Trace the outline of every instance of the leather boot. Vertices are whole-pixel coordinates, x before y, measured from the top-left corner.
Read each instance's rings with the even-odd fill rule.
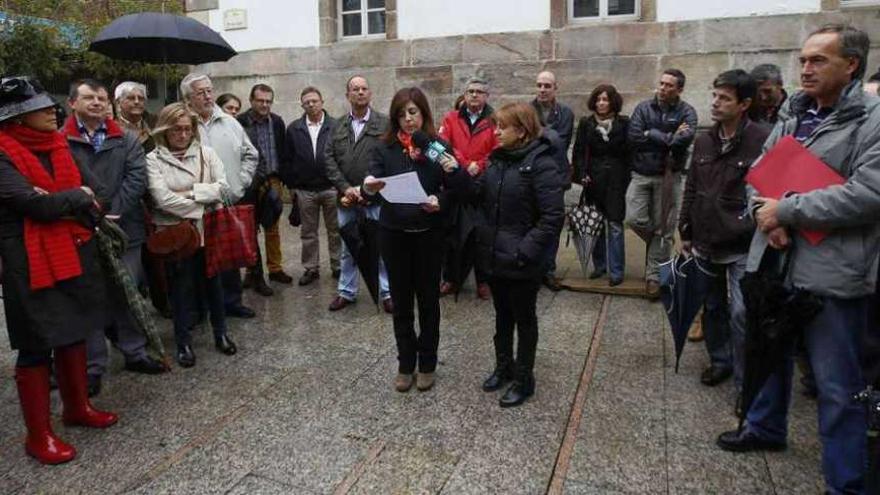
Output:
[[[487,392],[497,391],[506,383],[510,381],[514,378],[514,365],[513,361],[509,356],[503,355],[496,355],[496,365],[495,369],[489,377],[482,383],[482,389]]]
[[[34,367],[17,367],[15,377],[24,420],[27,430],[25,446],[26,453],[44,464],[58,464],[70,461],[77,455],[74,447],[66,443],[54,434],[51,428],[50,417],[49,380],[49,366],[36,366]]]
[[[84,343],[55,349],[55,357],[59,390],[63,405],[63,420],[65,424],[98,428],[105,428],[115,424],[118,420],[116,413],[100,411],[93,408],[87,396],[86,352]]]
[[[534,394],[535,385],[533,373],[530,371],[518,370],[513,382],[499,401],[499,405],[503,408],[519,406],[526,401],[526,399]]]

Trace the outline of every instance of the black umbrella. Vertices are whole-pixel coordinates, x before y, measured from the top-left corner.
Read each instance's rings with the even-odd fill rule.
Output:
[[[89,50],[103,54],[113,59],[128,60],[150,63],[200,64],[217,61],[225,61],[236,55],[236,51],[216,32],[194,19],[179,15],[149,12],[121,16],[114,20],[99,33],[89,46]]]
[[[696,257],[690,257],[682,255],[678,255],[659,266],[661,300],[664,304],[671,327],[675,350],[675,372],[678,372],[680,359],[689,329],[700,309],[704,304],[706,296],[715,280],[719,276],[707,267],[702,265]]]
[[[367,218],[362,208],[358,208],[356,221],[350,222],[340,228],[339,232],[354,260],[366,284],[374,304],[379,304],[379,262],[378,233],[378,221]]]
[[[750,407],[771,374],[779,370],[803,328],[808,323],[818,314],[822,306],[820,298],[806,291],[786,286],[785,280],[791,256],[768,247],[758,272],[746,272],[740,283],[746,310],[746,333],[744,347],[744,372],[740,405],[740,429]]]
[[[459,291],[476,263],[476,229],[481,221],[480,212],[475,206],[465,203],[458,203],[455,209],[453,228],[449,238],[451,258],[448,265],[447,281],[455,287],[454,297],[457,302]]]

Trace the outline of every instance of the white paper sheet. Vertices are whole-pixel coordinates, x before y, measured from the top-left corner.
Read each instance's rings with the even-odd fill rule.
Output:
[[[385,187],[379,192],[389,203],[420,204],[427,203],[428,199],[427,195],[422,186],[415,171],[388,177],[384,177],[379,179],[385,182]]]

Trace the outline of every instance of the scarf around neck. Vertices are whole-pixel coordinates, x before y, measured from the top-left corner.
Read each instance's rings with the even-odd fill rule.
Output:
[[[413,161],[420,161],[422,157],[421,150],[416,148],[412,140],[412,136],[402,130],[398,130],[397,137],[405,152]]]
[[[9,157],[16,169],[33,186],[51,194],[80,187],[82,183],[81,175],[74,161],[66,139],[61,133],[39,131],[17,124],[12,124],[0,129],[0,151]],[[56,282],[76,277],[83,273],[77,248],[91,238],[92,232],[73,220],[63,219],[50,222],[40,222],[24,217],[24,242],[28,260],[30,288],[36,290],[52,287]],[[52,164],[53,174],[48,173],[35,153],[47,153]]]

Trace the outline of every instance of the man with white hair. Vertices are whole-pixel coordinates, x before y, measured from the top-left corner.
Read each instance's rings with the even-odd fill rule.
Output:
[[[223,162],[232,203],[241,201],[252,182],[258,163],[258,152],[237,120],[224,112],[215,104],[212,82],[206,74],[190,73],[181,81],[180,88],[182,100],[198,115],[200,141],[215,151]],[[242,304],[242,284],[240,270],[232,270],[221,274],[224,289],[226,314],[233,317],[246,318],[254,318],[255,312]]]
[[[151,131],[155,124],[155,117],[146,111],[146,101],[148,97],[146,85],[132,81],[124,81],[117,86],[114,93],[114,101],[117,111],[117,120],[124,129],[132,131],[137,135],[145,153],[149,153],[155,146],[151,136]]]

